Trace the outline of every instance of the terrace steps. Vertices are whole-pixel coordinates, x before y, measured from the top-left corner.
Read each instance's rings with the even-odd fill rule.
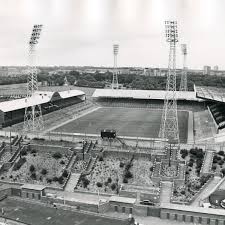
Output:
[[[65,191],[72,192],[74,192],[74,188],[75,188],[78,182],[81,175],[81,173],[71,173],[71,175],[68,182],[67,183],[65,189]]]
[[[161,184],[160,198],[160,202],[163,203],[170,203],[170,201],[172,190],[172,182],[168,181],[162,181]]]

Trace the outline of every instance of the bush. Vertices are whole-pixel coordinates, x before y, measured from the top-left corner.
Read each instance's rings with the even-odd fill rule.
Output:
[[[183,190],[180,192],[183,196],[185,193],[185,191]]]
[[[24,163],[26,162],[26,158],[23,157],[19,159],[18,162],[15,163],[13,169],[13,171],[19,170]]]
[[[82,181],[84,189],[85,188],[87,188],[87,186],[88,186],[90,182],[86,177],[82,177]]]
[[[212,170],[216,170],[217,166],[215,165],[213,165],[212,168]]]
[[[128,183],[128,179],[127,178],[123,178],[123,183]]]
[[[68,171],[66,170],[64,170],[62,174],[62,176],[66,178],[67,176],[68,178]]]
[[[37,151],[34,149],[32,149],[31,152],[33,154],[35,154]]]
[[[97,184],[97,187],[102,187],[104,185],[100,182],[97,182],[96,186]]]
[[[117,186],[114,182],[111,186],[111,190],[115,190]]]
[[[221,159],[218,163],[219,165],[223,165],[224,164],[224,160]]]
[[[42,169],[41,172],[42,175],[46,175],[47,174],[47,170],[46,169]]]
[[[103,157],[101,155],[99,158],[99,161],[103,161]]]
[[[35,170],[35,169],[34,165],[31,165],[29,169],[32,174]]]
[[[125,164],[124,162],[120,162],[120,166],[119,164],[120,168],[123,168]]]
[[[58,179],[59,184],[63,184],[64,180],[64,179],[61,175]]]
[[[20,152],[20,155],[23,156],[27,155],[27,150],[26,149],[22,149]]]
[[[133,175],[130,171],[126,171],[125,174],[125,178],[129,179],[133,177]]]
[[[54,176],[56,177],[53,177],[52,181],[55,182],[59,181],[58,180],[58,177]]]
[[[154,166],[150,167],[150,171],[153,172],[153,167]]]
[[[223,156],[225,155],[224,150],[223,152],[222,150],[218,152],[218,155]]]
[[[65,163],[62,159],[60,162],[61,165],[64,165]]]
[[[191,161],[189,161],[188,166],[192,167],[193,166],[193,162]]]
[[[109,183],[113,182],[112,181],[111,177],[109,177],[107,181]]]
[[[59,152],[55,152],[52,156],[53,158],[58,159],[62,158],[62,154]]]
[[[47,183],[51,183],[50,184],[52,183],[52,179],[51,178],[47,178]]]
[[[36,173],[32,173],[30,177],[34,180],[36,180]]]
[[[225,173],[225,169],[224,167],[221,171],[221,172],[223,175],[224,177]]]

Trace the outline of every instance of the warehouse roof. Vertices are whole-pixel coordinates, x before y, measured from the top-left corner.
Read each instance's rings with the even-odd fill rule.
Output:
[[[119,98],[124,98],[143,99],[156,99],[163,100],[165,97],[166,91],[160,90],[136,90],[116,89],[96,89],[92,96],[92,97],[96,98],[100,97]],[[176,92],[177,96],[178,101],[179,100],[183,100],[200,101],[202,101],[196,98],[196,92],[192,91],[184,92],[178,91]]]
[[[84,92],[77,90],[70,90],[68,91],[59,92],[39,91],[35,92],[35,94],[31,97],[18,99],[9,101],[1,102],[0,103],[0,111],[7,112],[13,111],[16,110],[21,109],[35,105],[40,105],[51,101],[54,95],[58,95],[61,99],[83,95],[85,94]]]

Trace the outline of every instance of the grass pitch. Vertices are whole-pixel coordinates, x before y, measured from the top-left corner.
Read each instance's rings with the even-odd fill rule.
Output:
[[[100,134],[101,129],[114,129],[117,131],[117,135],[122,136],[140,137],[157,138],[159,132],[162,114],[162,110],[149,109],[123,108],[109,108],[105,107],[84,116],[78,119],[64,125],[54,130],[58,132],[81,133]],[[188,111],[179,111],[178,114],[179,127],[180,137],[180,141],[184,143],[187,142],[188,126]]]

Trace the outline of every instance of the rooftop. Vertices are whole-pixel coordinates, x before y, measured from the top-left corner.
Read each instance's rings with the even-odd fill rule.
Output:
[[[101,97],[120,98],[124,98],[143,99],[154,99],[163,100],[165,97],[166,91],[164,90],[135,90],[117,89],[96,89],[92,96],[92,97],[96,98]],[[202,101],[196,98],[196,92],[192,91],[184,92],[177,91],[177,99],[180,100],[181,100]]]
[[[61,99],[83,95],[85,94],[85,93],[79,90],[69,90],[67,91],[58,92],[42,91],[37,91],[32,97],[24,98],[8,101],[0,102],[0,111],[7,112],[21,109],[35,105],[40,105],[46,103],[50,101],[54,98]]]

